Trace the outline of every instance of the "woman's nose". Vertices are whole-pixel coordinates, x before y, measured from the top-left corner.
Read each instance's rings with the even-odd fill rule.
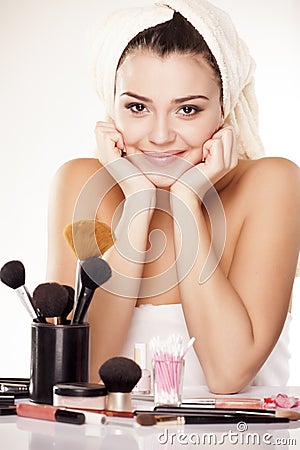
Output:
[[[153,120],[152,128],[148,135],[149,142],[153,143],[157,145],[165,145],[170,143],[174,141],[176,134],[168,118],[161,116]]]

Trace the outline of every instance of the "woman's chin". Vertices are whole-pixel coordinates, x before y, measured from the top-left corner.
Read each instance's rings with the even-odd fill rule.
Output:
[[[158,188],[166,189],[170,188],[175,182],[177,180],[173,178],[175,177],[170,177],[162,175],[152,174],[146,174],[146,176],[149,180],[153,184]]]

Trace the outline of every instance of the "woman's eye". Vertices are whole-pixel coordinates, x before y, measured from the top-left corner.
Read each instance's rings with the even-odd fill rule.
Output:
[[[185,105],[179,110],[179,114],[180,113],[185,116],[191,116],[196,114],[201,111],[200,110],[198,107],[189,105]]]
[[[142,104],[138,103],[132,103],[128,105],[125,107],[134,113],[138,114],[142,113],[146,111],[146,107]]]

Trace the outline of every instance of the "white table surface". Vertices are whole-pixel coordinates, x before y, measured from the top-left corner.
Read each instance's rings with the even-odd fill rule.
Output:
[[[14,416],[1,416],[0,421],[0,450],[137,450],[150,450],[163,449],[168,450],[192,448],[211,449],[217,448],[224,449],[300,449],[300,421],[280,424],[249,424],[245,431],[238,431],[236,424],[212,425],[186,425],[181,427],[173,426],[157,426],[143,427],[135,424],[133,419],[128,419],[128,425],[72,425],[40,420],[30,419]],[[300,397],[300,386],[295,387],[249,387],[237,396],[252,397],[265,397],[282,393]],[[196,390],[185,392],[185,397],[215,397],[204,387]],[[149,402],[135,402],[133,406],[142,409],[152,409],[153,404]]]

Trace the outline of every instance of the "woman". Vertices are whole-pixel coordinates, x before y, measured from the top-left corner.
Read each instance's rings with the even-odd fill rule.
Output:
[[[107,121],[97,122],[95,131],[99,158],[70,161],[59,170],[54,183],[49,209],[49,252],[48,279],[74,285],[76,259],[63,239],[62,229],[74,219],[95,218],[113,227],[116,242],[103,256],[113,269],[113,277],[96,292],[88,315],[92,328],[91,351],[91,379],[96,382],[99,365],[110,357],[119,354],[130,356],[134,342],[147,341],[154,335],[166,336],[175,332],[196,337],[193,353],[188,356],[185,380],[187,385],[206,384],[213,393],[236,393],[249,384],[284,384],[287,380],[287,336],[291,295],[300,244],[300,222],[299,171],[296,165],[284,158],[260,158],[262,149],[257,130],[255,97],[253,91],[253,62],[244,43],[239,39],[229,19],[223,12],[204,1],[173,0],[163,4],[117,12],[103,26],[95,43],[95,71],[97,90],[106,106]]]

